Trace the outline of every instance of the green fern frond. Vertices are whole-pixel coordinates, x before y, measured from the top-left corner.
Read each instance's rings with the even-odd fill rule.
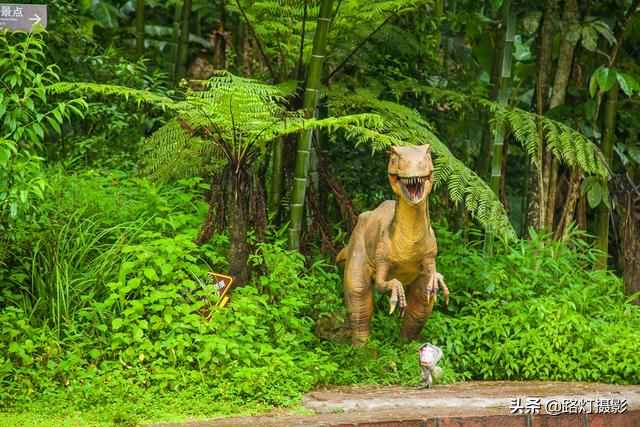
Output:
[[[464,201],[465,207],[486,230],[506,239],[515,239],[516,234],[503,206],[489,186],[479,177],[452,154],[448,148],[431,130],[431,126],[414,110],[396,103],[377,99],[364,89],[353,93],[337,89],[331,99],[330,108],[341,114],[357,111],[366,111],[382,116],[383,122],[373,127],[345,126],[344,136],[358,144],[365,144],[378,151],[393,145],[412,145],[431,144],[434,154],[434,184],[436,188],[446,185],[451,200],[457,203]]]
[[[546,146],[557,159],[573,167],[577,167],[585,172],[605,177],[609,176],[607,162],[597,146],[580,132],[559,121],[514,107],[505,106],[481,97],[465,95],[457,92],[423,85],[411,85],[412,91],[425,93],[437,102],[446,102],[456,109],[461,109],[473,105],[481,107],[493,115],[491,122],[494,127],[504,125],[510,129],[514,137],[525,149],[532,161],[537,164],[540,147]]]
[[[166,110],[170,110],[176,108],[176,102],[168,97],[146,90],[135,89],[123,86],[92,83],[59,82],[46,87],[47,92],[51,94],[78,93],[78,92],[101,96],[116,96],[127,100],[132,99],[139,105],[144,103],[153,105]]]
[[[194,135],[182,126],[178,119],[173,119],[155,132],[147,140],[145,158],[143,168],[144,173],[156,179],[165,181],[200,175],[206,172],[219,170],[225,162],[224,155],[218,146]]]
[[[159,178],[173,178],[204,170],[205,167],[220,168],[224,163],[236,165],[249,162],[264,153],[275,138],[307,129],[322,128],[332,131],[350,126],[362,128],[375,128],[383,125],[379,116],[372,114],[360,114],[322,119],[305,119],[301,112],[292,112],[285,109],[286,93],[281,87],[269,85],[259,81],[236,76],[226,72],[219,72],[210,79],[197,85],[202,90],[188,90],[184,100],[175,102],[173,106],[177,116],[147,139],[148,154],[144,171]]]

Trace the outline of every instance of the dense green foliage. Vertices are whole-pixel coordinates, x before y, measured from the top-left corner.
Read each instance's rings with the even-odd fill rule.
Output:
[[[46,183],[41,174],[41,151],[47,130],[54,134],[60,134],[63,121],[74,113],[81,115],[81,109],[87,105],[82,99],[57,103],[47,100],[46,86],[59,80],[57,67],[53,65],[46,65],[44,58],[44,41],[38,35],[27,35],[9,38],[6,33],[0,33],[0,50],[3,54],[0,64],[0,75],[2,79],[3,89],[0,93],[0,116],[2,120],[2,130],[0,136],[0,230],[5,236],[10,233],[8,223],[28,216],[35,202],[44,198]],[[0,248],[0,260],[3,256],[3,248]]]
[[[419,379],[415,344],[402,344],[397,337],[399,318],[385,313],[386,298],[379,297],[372,343],[358,350],[345,343],[340,272],[321,259],[306,267],[303,256],[283,249],[282,233],[273,235],[273,243],[259,244],[250,262],[263,274],[235,292],[230,307],[213,308],[217,298],[208,284],[207,271],[225,271],[228,238],[222,235],[199,247],[192,240],[206,206],[198,197],[199,180],[184,180],[175,185],[157,185],[124,172],[92,170],[69,176],[53,169],[48,173],[51,195],[27,235],[40,237],[37,245],[20,241],[19,266],[7,279],[19,285],[26,275],[33,277],[34,288],[2,293],[4,309],[0,317],[1,390],[4,409],[32,407],[46,400],[72,402],[75,409],[123,405],[134,419],[143,419],[169,404],[160,400],[149,405],[149,396],[174,395],[196,408],[201,400],[217,402],[201,414],[227,413],[235,408],[293,404],[306,391],[319,384],[394,383],[416,384]],[[549,379],[634,383],[640,381],[640,341],[636,340],[640,313],[624,299],[621,281],[607,272],[589,271],[596,254],[581,240],[573,238],[571,247],[537,237],[500,250],[489,258],[476,246],[462,243],[460,235],[439,227],[440,267],[454,294],[448,311],[437,311],[424,329],[423,338],[444,347],[446,381],[470,379]],[[110,422],[115,413],[106,410],[101,419]]]
[[[439,248],[437,265],[452,293],[447,309],[439,302],[421,337],[443,348],[444,382],[475,380],[568,380],[640,384],[640,144],[640,65],[640,0],[563,1],[374,0],[364,9],[361,1],[203,1],[52,0],[46,32],[0,32],[0,425],[133,425],[145,421],[233,414],[296,406],[305,392],[324,385],[379,384],[417,385],[420,380],[416,354],[419,344],[399,340],[399,314],[388,315],[388,296],[377,294],[371,341],[361,348],[351,347],[342,294],[342,273],[334,263],[335,252],[345,245],[358,214],[392,197],[386,174],[387,148],[397,144],[431,144],[434,155],[434,190],[428,201]],[[208,272],[230,273],[237,279],[228,306],[220,308]]]

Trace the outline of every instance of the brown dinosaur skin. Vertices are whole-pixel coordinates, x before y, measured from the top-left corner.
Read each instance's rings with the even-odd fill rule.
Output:
[[[345,300],[349,315],[353,345],[360,345],[368,341],[371,316],[373,312],[373,286],[380,292],[390,292],[391,313],[398,304],[403,318],[401,336],[412,341],[418,337],[436,301],[437,288],[441,288],[446,301],[448,301],[448,290],[441,275],[436,272],[435,260],[437,253],[437,243],[430,223],[427,198],[433,185],[431,151],[429,145],[417,146],[392,147],[388,167],[389,181],[394,192],[398,197],[398,201],[385,201],[374,210],[365,212],[360,215],[348,244],[338,255],[337,262],[345,262],[344,275],[344,288]]]

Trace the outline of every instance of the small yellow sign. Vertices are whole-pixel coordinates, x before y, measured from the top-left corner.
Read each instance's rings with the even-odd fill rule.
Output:
[[[216,307],[222,307],[226,306],[230,298],[228,292],[231,287],[233,280],[232,276],[229,276],[217,273],[209,272],[208,274],[213,283],[220,298],[220,299],[216,305]]]

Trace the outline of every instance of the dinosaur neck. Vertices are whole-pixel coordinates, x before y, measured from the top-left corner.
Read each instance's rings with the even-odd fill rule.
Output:
[[[408,204],[401,196],[396,206],[393,225],[392,238],[396,241],[403,241],[409,243],[420,241],[425,237],[430,227],[430,222],[428,206],[428,202],[426,199],[422,202],[416,205]]]

